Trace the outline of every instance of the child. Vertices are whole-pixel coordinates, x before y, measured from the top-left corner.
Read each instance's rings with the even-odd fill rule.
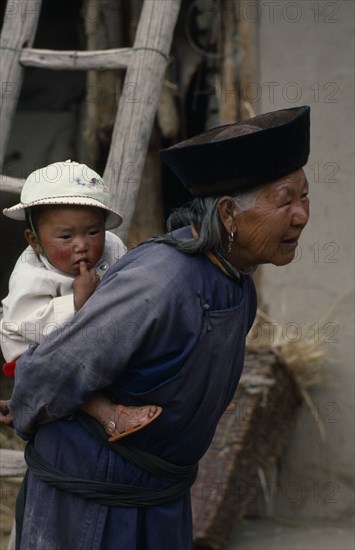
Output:
[[[67,161],[49,165],[30,174],[23,186],[20,203],[3,211],[6,216],[16,220],[28,220],[25,235],[29,245],[19,258],[10,278],[8,295],[3,301],[3,317],[0,324],[1,346],[6,363],[3,368],[6,375],[13,375],[16,361],[28,348],[30,344],[41,342],[45,336],[68,323],[93,293],[106,270],[125,253],[126,248],[117,236],[105,230],[119,226],[122,221],[122,217],[109,206],[110,197],[108,189],[99,175],[84,164]],[[82,406],[83,410],[97,419],[111,435],[110,441],[115,441],[146,426],[160,414],[162,409],[156,406],[130,407],[114,404],[102,395],[94,395]]]

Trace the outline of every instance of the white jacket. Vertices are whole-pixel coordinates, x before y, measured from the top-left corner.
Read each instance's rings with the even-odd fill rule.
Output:
[[[9,285],[9,295],[2,301],[3,309],[3,317],[0,323],[1,350],[6,361],[11,361],[22,355],[28,348],[30,344],[41,342],[44,337],[71,320],[75,313],[73,287],[74,277],[57,270],[41,254],[40,258],[29,245],[21,255],[16,264],[10,278]],[[126,252],[126,248],[122,241],[114,234],[107,231],[106,235],[104,253],[95,267],[100,279],[112,265]]]

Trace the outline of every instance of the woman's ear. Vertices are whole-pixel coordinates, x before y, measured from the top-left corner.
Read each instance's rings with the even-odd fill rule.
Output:
[[[26,228],[28,229],[25,229],[24,235],[27,241],[37,255],[39,255],[41,251],[41,249],[36,236],[34,232],[30,229]]]
[[[221,221],[225,228],[228,234],[236,232],[237,224],[237,219],[238,209],[231,196],[224,196],[219,199],[218,206],[219,213]]]

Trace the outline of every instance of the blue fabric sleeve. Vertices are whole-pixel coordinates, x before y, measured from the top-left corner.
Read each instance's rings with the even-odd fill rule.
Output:
[[[177,336],[181,343],[190,342],[192,346],[198,337],[202,320],[201,308],[195,306],[198,298],[179,270],[173,265],[162,268],[162,254],[151,255],[149,248],[137,262],[135,254],[128,254],[110,270],[96,291],[67,327],[50,335],[38,347],[30,349],[18,362],[16,369],[15,384],[11,405],[16,429],[23,434],[31,434],[38,424],[46,423],[71,414],[94,392],[107,388],[128,365],[134,365],[134,354],[138,348],[148,363],[158,357],[161,350],[151,343],[164,340],[165,353],[169,354],[169,345],[174,353],[179,353],[176,344]],[[162,251],[167,246],[159,246]]]

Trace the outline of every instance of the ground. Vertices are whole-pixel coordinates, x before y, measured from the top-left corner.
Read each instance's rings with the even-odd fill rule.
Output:
[[[317,522],[310,520],[307,522],[285,520],[247,519],[242,521],[233,534],[230,543],[225,550],[354,550],[354,525],[351,521],[333,522],[327,521]]]

